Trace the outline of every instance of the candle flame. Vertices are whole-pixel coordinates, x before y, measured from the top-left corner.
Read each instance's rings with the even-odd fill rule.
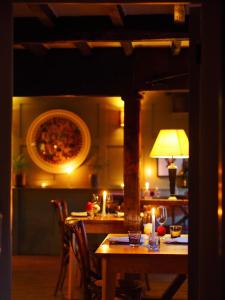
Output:
[[[150,185],[149,182],[146,182],[145,185],[145,189],[148,190],[149,190]]]
[[[152,215],[155,215],[155,208],[153,206],[152,211]]]

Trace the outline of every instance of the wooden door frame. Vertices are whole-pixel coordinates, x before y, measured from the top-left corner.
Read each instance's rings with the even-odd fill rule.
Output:
[[[2,250],[0,256],[0,298],[7,300],[11,299],[12,269],[11,261],[12,257],[12,212],[11,185],[11,135],[12,113],[12,81],[12,75],[13,77],[12,66],[13,62],[12,59],[13,55],[12,54],[13,49],[12,44],[13,21],[12,8],[12,4],[11,0],[6,1],[0,1],[0,64],[1,68],[0,73],[0,145],[0,164],[1,182],[0,205],[0,211],[3,215],[2,230],[2,240],[1,238]]]

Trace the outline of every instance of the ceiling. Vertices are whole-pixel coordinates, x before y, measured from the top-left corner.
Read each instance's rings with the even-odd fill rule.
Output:
[[[33,95],[121,95],[131,90],[163,90],[186,89],[188,85],[189,10],[189,3],[181,0],[168,1],[164,0],[68,0],[66,4],[59,0],[13,0],[14,28],[14,94],[18,96]],[[175,8],[182,12],[178,15],[180,19],[175,20]]]
[[[94,48],[121,48],[125,56],[131,56],[136,48],[169,47],[174,55],[178,55],[182,48],[187,48],[189,45],[188,30],[188,22],[189,16],[188,3],[183,1],[179,8],[185,12],[183,16],[184,20],[179,22],[174,20],[174,11],[175,5],[171,3],[166,5],[164,0],[164,5],[150,1],[120,1],[122,2],[115,1],[101,2],[84,0],[76,1],[69,1],[75,3],[59,3],[62,1],[48,1],[41,1],[42,3],[38,4],[33,1],[26,1],[14,0],[13,8],[14,18],[14,49],[28,50],[34,54],[39,56],[44,55],[51,49],[77,49],[82,56],[91,56]]]

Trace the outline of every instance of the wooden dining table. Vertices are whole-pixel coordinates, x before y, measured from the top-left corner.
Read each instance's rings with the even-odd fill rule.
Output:
[[[167,244],[161,237],[160,247],[158,251],[149,250],[145,244],[139,246],[133,247],[129,245],[113,244],[109,244],[109,238],[121,236],[128,236],[125,234],[108,234],[96,251],[96,254],[100,256],[102,260],[102,300],[109,300],[114,299],[115,286],[117,273],[153,273],[158,273],[177,274],[175,279],[163,295],[162,299],[171,299],[174,294],[186,278],[186,275],[188,271],[188,244]]]
[[[96,234],[108,234],[109,232],[113,233],[117,233],[126,232],[124,224],[124,217],[118,217],[114,214],[108,214],[104,215],[97,215],[93,217],[85,217],[79,218],[84,221],[85,227],[87,233]],[[76,217],[71,217],[76,219],[78,218]]]

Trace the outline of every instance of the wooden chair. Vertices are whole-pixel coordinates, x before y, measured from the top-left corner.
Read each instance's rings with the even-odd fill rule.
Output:
[[[69,261],[69,254],[70,240],[65,229],[65,220],[68,216],[68,206],[66,201],[64,200],[51,200],[51,204],[54,208],[57,215],[58,222],[60,230],[61,242],[60,261],[60,265],[58,277],[54,293],[55,297],[58,293],[58,291],[62,291],[68,267]]]
[[[99,277],[100,270],[92,270],[91,266],[93,265],[90,258],[90,250],[89,252],[87,237],[84,224],[82,220],[74,220],[67,217],[66,223],[66,227],[68,231],[68,235],[70,235],[71,243],[75,257],[80,269],[81,276],[81,280],[83,296],[85,300],[96,300],[101,299],[101,284],[102,284],[100,276]],[[119,299],[136,300],[141,299],[142,286],[140,286],[139,281],[128,282],[121,279],[119,281],[120,286],[116,288],[116,295]]]

